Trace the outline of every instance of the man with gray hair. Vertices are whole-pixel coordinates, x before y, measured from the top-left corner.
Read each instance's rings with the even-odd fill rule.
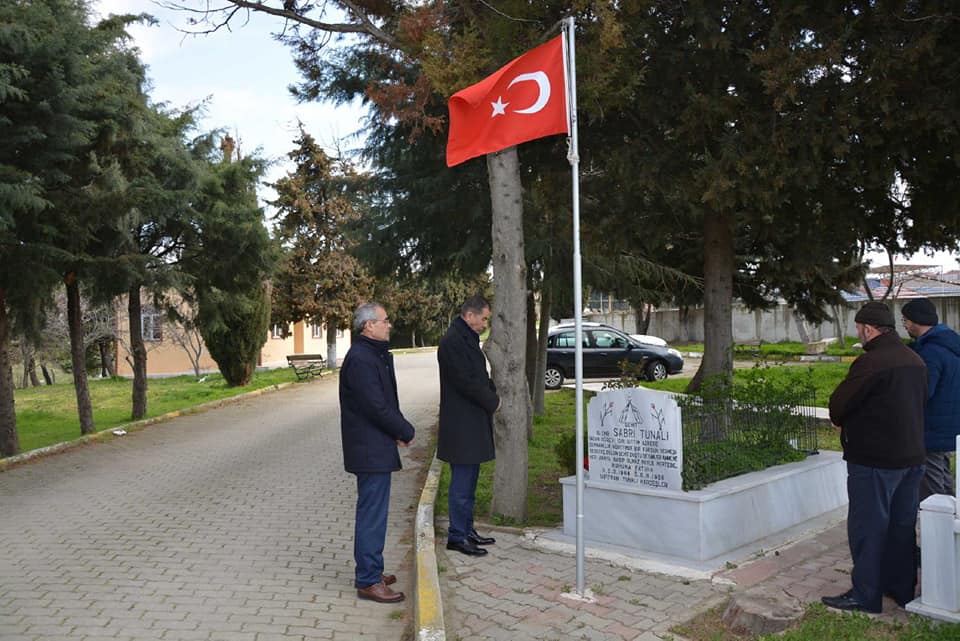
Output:
[[[353,341],[342,365],[339,378],[339,392],[341,411],[341,431],[345,470],[357,477],[357,498],[354,543],[355,581],[358,597],[382,603],[394,603],[404,600],[404,594],[388,587],[397,580],[394,575],[384,574],[383,554],[387,523],[392,472],[402,469],[397,445],[408,446],[415,436],[415,429],[400,413],[393,357],[389,350],[390,321],[382,305],[373,301],[359,305],[353,315]]]

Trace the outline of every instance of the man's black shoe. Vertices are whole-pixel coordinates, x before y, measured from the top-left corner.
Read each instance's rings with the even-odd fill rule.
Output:
[[[859,602],[853,595],[853,590],[850,590],[843,594],[835,596],[825,596],[821,598],[822,603],[829,607],[841,610],[854,611],[861,611],[875,613],[880,613],[882,609],[872,609],[868,608]]]
[[[457,542],[448,542],[446,548],[449,550],[455,550],[467,555],[476,556],[480,556],[488,554],[487,550],[479,547],[469,539]]]
[[[496,542],[494,538],[490,537],[486,537],[479,535],[475,529],[474,529],[468,534],[467,539],[476,545],[482,546],[485,545],[492,545]]]

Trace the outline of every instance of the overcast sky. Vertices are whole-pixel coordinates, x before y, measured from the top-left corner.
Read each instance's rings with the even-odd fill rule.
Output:
[[[165,9],[148,0],[93,0],[93,9],[101,15],[150,13],[160,21],[156,26],[132,26],[130,31],[147,67],[152,89],[149,94],[154,102],[166,102],[172,107],[192,106],[209,98],[202,129],[225,128],[238,140],[244,154],[260,148],[264,157],[283,160],[282,164],[271,169],[267,180],[275,181],[291,168],[284,155],[292,149],[298,118],[308,130],[330,153],[337,147],[352,149],[360,145],[359,140],[347,138],[361,127],[363,112],[358,106],[337,107],[321,103],[298,104],[290,95],[287,87],[299,80],[289,49],[270,36],[282,26],[280,19],[252,13],[248,22],[242,14],[238,14],[232,31],[223,30],[204,36],[186,36],[178,30],[187,28],[188,14]]]

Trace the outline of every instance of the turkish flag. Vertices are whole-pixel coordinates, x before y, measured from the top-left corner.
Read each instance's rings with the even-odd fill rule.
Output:
[[[454,94],[448,101],[450,125],[446,154],[447,166],[453,166],[471,158],[500,150],[524,142],[551,135],[569,132],[563,53],[563,35],[557,37],[515,59],[487,78]]]

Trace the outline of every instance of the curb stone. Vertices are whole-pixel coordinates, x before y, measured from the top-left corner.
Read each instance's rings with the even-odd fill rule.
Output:
[[[434,456],[428,472],[418,506],[415,525],[416,559],[415,622],[418,641],[446,641],[435,542],[434,521],[434,504],[439,483],[441,462]]]

